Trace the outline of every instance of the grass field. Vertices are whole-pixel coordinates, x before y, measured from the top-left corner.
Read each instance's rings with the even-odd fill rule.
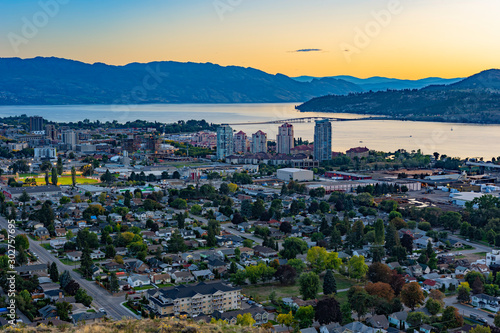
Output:
[[[257,285],[253,285],[243,286],[242,293],[255,299],[261,301],[269,300],[269,296],[272,291],[275,291],[277,298],[283,297],[298,296],[300,295],[300,286],[298,282],[293,285],[287,286],[282,286],[278,283],[270,283]],[[337,283],[337,290],[347,289],[353,286],[358,284],[358,283],[343,276],[339,274],[335,274],[335,278]],[[337,297],[340,303],[347,301],[347,291],[337,293]],[[319,293],[323,292],[322,288],[323,282],[321,278],[320,283]]]
[[[77,184],[94,184],[99,183],[99,181],[94,179],[84,177],[80,176],[77,176],[76,179]],[[58,185],[72,185],[72,180],[71,176],[67,176],[66,175],[62,176],[58,176]],[[39,178],[35,178],[36,181],[38,186],[46,185],[45,184],[45,179],[46,178],[43,177]],[[25,178],[21,178],[19,179],[23,181],[27,178],[31,178],[29,177],[23,177]]]

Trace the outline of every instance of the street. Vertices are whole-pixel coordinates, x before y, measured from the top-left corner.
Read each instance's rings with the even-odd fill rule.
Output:
[[[111,295],[105,290],[98,286],[95,282],[86,280],[73,270],[75,266],[66,265],[61,262],[50,253],[37,242],[29,238],[31,251],[37,254],[40,262],[43,263],[48,263],[55,262],[58,268],[60,274],[65,270],[69,271],[71,277],[82,286],[93,299],[93,305],[98,309],[103,307],[106,311],[108,316],[118,320],[124,317],[135,318],[138,317],[119,304],[125,301],[125,296],[116,297]],[[0,216],[0,228],[8,229],[8,223],[6,219]],[[16,235],[25,233],[16,229]]]
[[[444,298],[445,306],[452,306],[458,309],[461,315],[465,317],[470,317],[471,314],[474,314],[486,320],[489,325],[493,325],[493,318],[488,317],[488,312],[477,309],[457,302],[456,297],[457,296],[452,296],[454,297],[450,297]]]

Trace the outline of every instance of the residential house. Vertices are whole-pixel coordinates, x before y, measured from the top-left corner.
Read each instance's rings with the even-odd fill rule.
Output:
[[[474,263],[472,264],[471,265],[471,271],[476,271],[481,273],[485,275],[488,275],[490,271],[489,267],[486,265],[484,264]]]
[[[133,274],[128,277],[127,281],[131,287],[139,287],[152,284],[148,276],[145,275]]]
[[[105,258],[105,253],[99,250],[93,250],[90,255],[91,257],[91,259],[101,259]]]
[[[384,315],[375,315],[373,316],[367,320],[367,323],[371,325],[373,328],[377,329],[381,329],[386,330],[389,326],[389,322],[386,316]]]
[[[36,229],[33,233],[34,236],[39,238],[40,239],[46,239],[50,237],[50,234],[47,228],[43,227],[39,227],[41,228]]]
[[[38,312],[43,319],[57,319],[58,317],[57,313],[57,309],[54,305],[50,304],[47,305],[39,309]]]
[[[90,324],[100,322],[104,319],[105,315],[104,313],[100,312],[81,312],[72,315],[72,321],[75,325],[79,323],[79,322],[83,322],[86,324]]]
[[[258,245],[253,248],[255,255],[256,255],[267,258],[272,257],[274,257],[278,255],[278,252],[275,250],[265,246]]]
[[[426,333],[437,332],[437,331],[434,327],[427,324],[422,324],[420,327],[420,332],[422,333]]]
[[[470,272],[470,269],[466,267],[462,266],[457,266],[455,270],[455,273],[457,277],[465,276],[466,274]]]
[[[239,250],[240,250],[240,254],[241,256],[245,256],[250,257],[254,255],[254,250],[250,248],[246,247],[240,247]]]
[[[70,252],[66,254],[67,258],[73,262],[80,261],[82,256],[82,252],[80,251],[73,251],[75,252]]]
[[[204,280],[212,280],[216,277],[215,276],[213,272],[207,269],[206,270],[202,270],[194,271],[191,272],[194,277],[199,281]]]
[[[238,315],[242,315],[246,313],[250,313],[253,319],[256,321],[254,325],[260,325],[264,324],[268,322],[269,316],[268,312],[261,307],[255,306],[242,310],[238,310],[225,312],[215,311],[212,315],[212,317],[218,320],[225,320],[232,325],[236,325],[237,317]]]
[[[171,279],[170,274],[166,273],[162,273],[164,274],[155,274],[151,276],[151,282],[155,284],[161,284],[170,283],[171,281]]]
[[[64,237],[66,234],[67,233],[66,228],[56,228],[55,231],[56,236],[59,237]]]
[[[496,312],[500,311],[500,302],[499,298],[492,296],[484,294],[476,294],[471,296],[471,304],[476,307],[477,307],[491,311]]]
[[[397,312],[393,313],[388,317],[389,323],[395,325],[396,327],[397,328],[405,330],[409,328],[410,326],[406,321],[408,314],[406,311],[399,311],[401,312]]]
[[[190,271],[177,271],[173,273],[172,272],[171,276],[174,281],[175,279],[175,283],[179,284],[180,283],[186,283],[191,282],[195,280],[195,278],[191,273]]]

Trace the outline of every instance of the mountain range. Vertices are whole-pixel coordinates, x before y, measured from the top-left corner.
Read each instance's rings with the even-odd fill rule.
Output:
[[[471,123],[500,124],[500,69],[490,69],[448,85],[431,85],[420,89],[406,90],[397,90],[357,93],[351,93],[344,96],[330,95],[314,98],[296,108],[301,111],[367,114],[388,116],[393,119],[456,122]]]
[[[0,58],[0,105],[105,104],[178,103],[254,103],[277,102],[297,102],[306,101],[314,97],[330,94],[342,95],[363,90],[358,86],[350,82],[333,78],[314,79],[310,82],[299,82],[281,74],[272,75],[256,69],[233,66],[225,67],[210,63],[153,62],[145,64],[133,63],[123,66],[113,66],[100,63],[90,64],[66,59],[37,57],[31,59],[9,58]]]
[[[436,77],[432,77],[415,80],[407,80],[382,77],[377,76],[364,79],[346,75],[339,75],[341,76],[318,77],[306,76],[294,77],[292,78],[300,82],[310,82],[316,79],[330,78],[342,80],[353,83],[360,87],[364,91],[382,91],[389,90],[418,89],[433,85],[446,85],[461,81],[464,78],[455,78],[447,79]]]

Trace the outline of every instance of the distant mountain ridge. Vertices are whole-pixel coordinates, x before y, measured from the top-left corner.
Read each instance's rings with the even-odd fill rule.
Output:
[[[437,121],[490,124],[500,124],[500,69],[490,69],[473,75],[458,82],[446,85],[432,85],[421,89],[407,90],[395,90],[359,93],[354,93],[344,96],[329,95],[315,98],[297,107],[300,111],[306,111],[384,115],[393,119],[410,120]]]
[[[0,105],[115,104],[170,103],[255,103],[278,102],[302,102],[318,96],[329,94],[341,95],[364,90],[352,82],[331,78],[318,79],[311,82],[299,82],[281,74],[272,75],[256,69],[233,66],[225,67],[210,63],[184,63],[168,61],[146,63],[133,63],[123,66],[114,66],[101,63],[90,64],[66,59],[37,57],[31,59],[9,58],[0,58]]]
[[[436,77],[432,77],[415,80],[407,80],[382,77],[377,76],[364,79],[346,75],[338,75],[340,76],[323,77],[301,76],[292,78],[300,82],[310,82],[315,79],[319,79],[330,78],[339,79],[356,84],[366,92],[370,91],[400,90],[405,89],[420,89],[432,85],[446,85],[455,83],[464,79],[462,78],[455,78],[447,79]]]

